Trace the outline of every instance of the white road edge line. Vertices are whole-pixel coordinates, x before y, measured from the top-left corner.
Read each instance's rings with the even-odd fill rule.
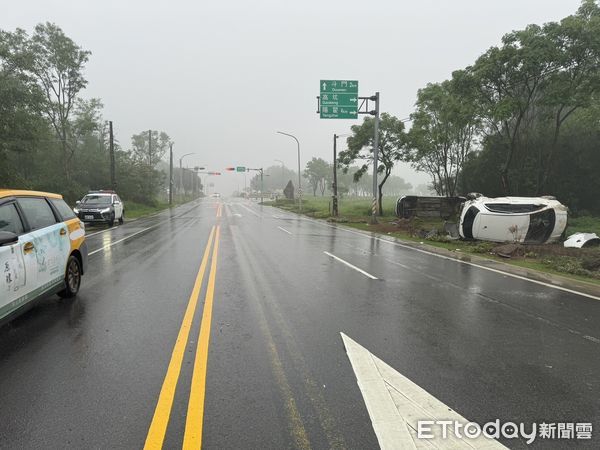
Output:
[[[373,239],[381,242],[433,256],[443,259],[489,271],[510,277],[540,285],[565,292],[599,301],[600,301],[600,297],[549,283],[514,274],[475,263],[445,256],[432,252],[407,245],[373,236],[368,235],[342,227],[333,226],[306,217],[305,220],[327,227],[357,235],[361,236],[368,239]]]
[[[292,233],[291,232],[287,230],[282,227],[278,226],[277,228],[286,233],[290,235],[292,235]]]
[[[442,449],[506,449],[503,445],[495,440],[481,435],[473,439],[459,439],[454,433],[451,426],[446,438],[435,428],[430,431],[435,435],[432,439],[419,439],[417,431],[419,420],[444,421],[451,420],[466,425],[469,421],[412,381],[400,373],[343,333],[340,333],[349,359],[381,449],[437,448]]]
[[[143,229],[126,237],[106,245],[100,248],[90,252],[87,254],[90,256],[99,252],[102,251],[106,250],[115,245],[124,241],[141,233],[156,227],[161,224],[163,223],[161,221],[161,223],[153,225],[153,226]]]
[[[326,251],[322,252],[332,258],[361,273],[367,277],[374,280],[378,280],[378,278],[361,269],[342,259]]]

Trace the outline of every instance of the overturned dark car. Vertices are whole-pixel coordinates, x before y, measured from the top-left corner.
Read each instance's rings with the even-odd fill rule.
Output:
[[[496,242],[514,242],[536,244],[549,243],[558,241],[566,230],[568,209],[553,197],[548,196],[540,197],[510,197],[488,198],[478,194],[469,194],[461,209],[459,221],[459,234],[464,239],[472,239]]]
[[[455,215],[460,208],[460,205],[467,199],[464,197],[420,196],[410,195],[399,197],[396,204],[396,214],[399,218],[408,219],[415,217],[433,217],[447,219]]]

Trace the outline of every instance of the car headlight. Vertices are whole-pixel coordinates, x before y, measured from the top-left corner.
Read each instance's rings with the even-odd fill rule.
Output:
[[[79,209],[77,208],[73,208],[73,210],[75,214],[79,214]]]
[[[103,209],[100,211],[102,214],[110,212],[110,208],[107,208]]]

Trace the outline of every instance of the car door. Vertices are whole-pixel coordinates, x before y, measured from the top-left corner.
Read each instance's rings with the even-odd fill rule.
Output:
[[[27,283],[26,269],[22,251],[23,243],[21,239],[24,232],[24,227],[14,202],[9,202],[0,205],[0,231],[8,231],[20,236],[20,240],[13,244],[8,244],[0,247],[0,319],[8,315],[26,301],[28,290],[31,290]]]
[[[112,198],[112,202],[114,207],[115,215],[115,219],[118,219],[122,217],[123,211],[123,207],[122,203],[117,195],[113,195]]]
[[[70,253],[70,245],[67,226],[64,222],[59,222],[52,209],[45,198],[39,197],[21,197],[16,200],[23,213],[29,228],[24,248],[24,257],[26,261],[26,270],[29,271],[29,264],[35,268],[36,286],[36,295],[52,289],[63,282],[67,260]]]

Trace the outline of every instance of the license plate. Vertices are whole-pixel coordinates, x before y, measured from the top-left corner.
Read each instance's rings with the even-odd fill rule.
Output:
[[[92,215],[84,215],[84,219],[89,220],[93,220],[94,218],[94,216]]]

